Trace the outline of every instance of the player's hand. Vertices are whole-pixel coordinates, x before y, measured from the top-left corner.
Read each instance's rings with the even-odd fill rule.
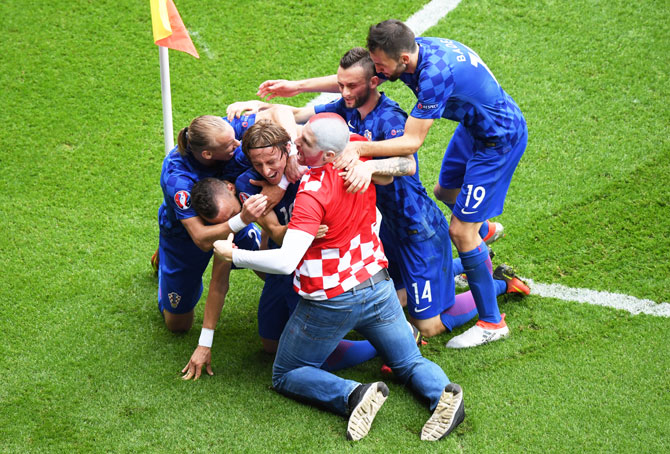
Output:
[[[235,118],[239,118],[243,115],[247,115],[256,113],[261,110],[263,103],[257,100],[248,101],[236,102],[228,106],[226,110],[228,120],[231,121]]]
[[[285,194],[285,190],[278,186],[269,184],[266,180],[257,180],[249,179],[250,183],[254,185],[262,188],[261,194],[267,198],[267,204],[264,211],[262,215],[265,216],[281,201]]]
[[[315,237],[317,239],[319,239],[325,237],[329,229],[330,228],[326,225],[322,224],[321,226],[320,224]]]
[[[359,147],[362,142],[349,142],[345,148],[339,156],[334,160],[333,164],[336,169],[348,169],[352,167],[359,161],[360,155]]]
[[[262,194],[255,194],[247,199],[242,206],[242,210],[240,214],[242,220],[245,224],[249,224],[256,221],[260,217],[263,215],[267,208],[268,202],[267,197]]]
[[[361,191],[364,192],[368,189],[372,179],[372,171],[368,165],[358,160],[353,166],[348,168],[347,172],[341,172],[340,175],[344,178],[347,189],[347,192],[354,193]]]
[[[287,163],[285,167],[284,173],[289,181],[293,183],[301,179],[304,174],[307,170],[307,166],[302,166],[298,163],[298,159],[297,155],[293,155],[288,157]]]
[[[234,234],[231,232],[226,240],[218,240],[213,243],[214,253],[218,258],[224,261],[228,262],[232,262],[232,257],[233,249],[237,247],[233,244]]]
[[[200,376],[202,372],[203,366],[206,366],[206,371],[210,376],[214,375],[211,366],[211,348],[199,345],[195,350],[186,366],[180,371],[185,375],[181,376],[183,380],[191,380],[189,379],[197,380]]]
[[[281,80],[269,80],[260,84],[257,93],[258,96],[268,101],[276,97],[292,97],[300,93],[297,81]]]

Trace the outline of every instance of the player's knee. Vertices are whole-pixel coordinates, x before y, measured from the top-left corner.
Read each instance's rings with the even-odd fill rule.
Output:
[[[173,314],[167,311],[164,311],[164,317],[166,326],[169,331],[176,333],[183,333],[189,331],[193,325],[194,315],[193,311],[183,314]]]
[[[461,189],[450,189],[444,188],[438,183],[436,183],[433,190],[435,198],[440,201],[446,204],[454,204],[459,193]]]
[[[421,333],[423,337],[429,338],[442,333],[446,331],[446,327],[442,323],[440,319],[439,314],[429,319],[421,320],[412,318],[411,322]]]

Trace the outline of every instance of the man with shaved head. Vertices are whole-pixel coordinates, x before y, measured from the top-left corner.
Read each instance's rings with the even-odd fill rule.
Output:
[[[300,164],[311,167],[300,182],[291,220],[280,248],[266,251],[249,251],[233,248],[232,239],[216,241],[214,248],[216,256],[239,266],[269,273],[294,274],[293,286],[301,297],[281,336],[273,369],[273,386],[280,393],[319,405],[348,418],[347,437],[356,441],[367,435],[375,415],[389,395],[389,388],[382,382],[363,384],[336,376],[319,367],[346,334],[354,328],[370,341],[392,369],[396,377],[429,402],[433,413],[422,429],[422,440],[438,440],[449,434],[464,419],[463,392],[459,385],[451,383],[441,368],[421,355],[387,272],[387,261],[377,233],[376,194],[374,184],[365,191],[349,192],[339,172],[331,165],[349,143],[349,128],[341,117],[331,112],[312,116],[296,142]],[[393,170],[373,171],[373,182],[377,184],[391,183]],[[328,225],[328,234],[323,238],[315,238],[320,224]],[[369,165],[370,160],[358,165]]]

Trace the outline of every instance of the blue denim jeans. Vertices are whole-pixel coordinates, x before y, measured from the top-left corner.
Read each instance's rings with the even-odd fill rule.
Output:
[[[431,410],[435,408],[443,391],[449,380],[441,368],[422,356],[415,342],[391,280],[384,280],[368,288],[357,291],[353,290],[324,301],[300,299],[281,336],[273,368],[273,386],[279,392],[287,396],[322,406],[334,412],[345,416],[349,414],[348,399],[350,394],[360,383],[342,378],[319,368],[347,333],[354,329],[367,338],[382,356],[397,378],[429,401]]]

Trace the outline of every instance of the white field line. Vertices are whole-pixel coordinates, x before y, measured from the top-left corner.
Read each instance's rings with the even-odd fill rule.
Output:
[[[426,30],[435,25],[442,18],[459,4],[461,0],[433,0],[427,4],[420,10],[405,21],[405,24],[409,26],[417,37],[422,35]],[[314,106],[328,103],[333,100],[339,98],[339,94],[331,93],[322,93],[309,102],[306,106]]]
[[[670,317],[670,304],[666,302],[659,303],[646,299],[639,299],[628,295],[580,288],[572,288],[557,284],[547,284],[534,282],[528,278],[527,280],[531,288],[531,295],[535,295],[548,298],[552,298],[574,302],[585,303],[628,311],[632,314],[638,314],[642,313],[662,317]]]
[[[639,299],[628,295],[577,288],[571,288],[558,284],[550,284],[536,283],[529,279],[528,281],[531,285],[531,294],[544,297],[608,307],[625,310],[633,314],[641,313],[664,317],[670,317],[670,304],[665,302],[658,304],[651,300]],[[420,36],[459,4],[461,0],[433,0],[427,4],[419,11],[410,17],[405,23],[412,29],[416,36]],[[336,93],[322,93],[307,104],[310,106],[324,104],[340,96]]]

